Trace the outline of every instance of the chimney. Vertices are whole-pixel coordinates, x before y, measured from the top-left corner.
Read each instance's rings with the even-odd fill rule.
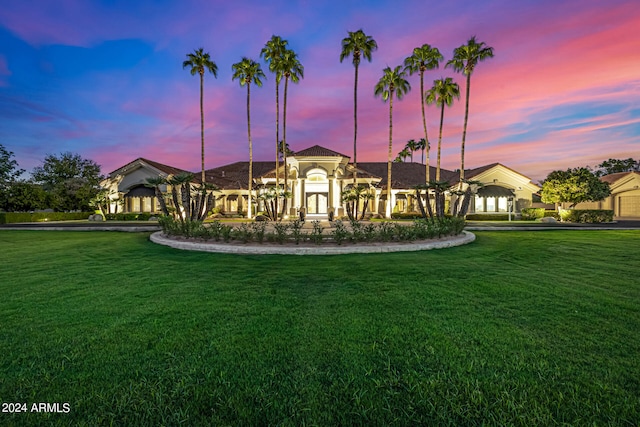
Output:
[[[221,176],[224,177],[225,177],[225,171],[221,171]]]

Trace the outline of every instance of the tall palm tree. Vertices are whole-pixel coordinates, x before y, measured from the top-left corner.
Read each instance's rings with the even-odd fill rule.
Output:
[[[361,29],[354,32],[348,32],[348,36],[342,40],[342,50],[340,56],[340,63],[347,57],[351,55],[353,64],[355,69],[354,94],[354,154],[353,163],[354,167],[353,172],[354,186],[357,178],[357,96],[358,74],[359,66],[362,56],[370,62],[372,59],[372,52],[378,48],[376,41],[372,37],[367,35]]]
[[[296,53],[292,50],[288,49],[283,53],[281,60],[279,62],[279,67],[285,80],[284,89],[283,116],[283,134],[282,147],[288,147],[286,140],[286,120],[287,104],[288,82],[297,83],[304,77],[304,67],[299,60]],[[285,191],[288,191],[287,156],[287,149],[282,150],[285,175],[284,174],[285,181],[284,185]]]
[[[249,166],[248,189],[248,212],[247,217],[251,220],[252,214],[252,170],[253,166],[252,151],[251,125],[250,114],[250,88],[252,83],[259,87],[262,87],[262,79],[266,77],[259,63],[249,58],[243,57],[241,61],[232,65],[233,72],[232,80],[239,79],[240,86],[247,86],[247,121],[248,131],[249,153]]]
[[[429,105],[434,103],[441,108],[437,156],[436,181],[440,182],[440,171],[441,149],[442,135],[444,114],[445,106],[450,106],[453,104],[454,98],[459,99],[460,95],[459,91],[459,87],[457,83],[453,82],[452,78],[448,77],[434,80],[434,86],[426,93],[426,101]]]
[[[393,117],[393,99],[395,94],[398,100],[401,100],[405,94],[409,92],[411,88],[409,83],[406,79],[406,73],[400,65],[393,69],[386,67],[383,71],[383,75],[374,88],[374,95],[382,97],[383,102],[389,101],[389,136],[387,182],[387,190],[386,217],[390,219],[391,213],[391,189],[392,185],[391,176],[392,163]]]
[[[470,78],[478,62],[483,61],[494,56],[494,51],[492,47],[488,47],[484,42],[477,42],[475,35],[468,40],[467,44],[458,47],[454,49],[454,58],[447,62],[446,67],[452,67],[457,72],[462,72],[466,77],[465,113],[461,147],[460,183],[464,180],[464,158],[469,108]]]
[[[201,123],[201,175],[202,183],[205,184],[205,166],[204,133],[204,122],[203,99],[203,84],[205,71],[208,71],[217,78],[217,64],[211,60],[209,53],[204,52],[202,47],[186,55],[188,59],[183,62],[183,69],[189,67],[191,75],[199,74],[200,78],[200,101]]]
[[[414,48],[412,55],[408,57],[404,60],[404,64],[410,75],[420,72],[420,88],[421,108],[425,142],[422,146],[423,153],[426,148],[425,179],[427,184],[430,180],[429,157],[429,142],[427,128],[425,109],[424,74],[426,70],[437,69],[443,56],[437,48],[428,44],[424,44],[420,47]]]
[[[269,65],[269,70],[276,75],[276,187],[280,185],[278,171],[280,164],[278,157],[278,147],[280,143],[280,80],[282,80],[282,73],[279,69],[279,62],[289,43],[287,40],[283,40],[280,36],[272,35],[260,52],[260,57],[264,59]]]
[[[260,55],[269,65],[269,70],[275,74],[276,79],[275,83],[276,97],[276,149],[275,153],[276,159],[276,187],[279,187],[279,143],[280,139],[279,132],[280,127],[279,126],[279,85],[283,76],[280,70],[279,63],[287,47],[289,41],[283,40],[280,36],[272,35],[271,39],[267,42],[261,51]],[[277,202],[276,204],[276,211],[277,209]]]

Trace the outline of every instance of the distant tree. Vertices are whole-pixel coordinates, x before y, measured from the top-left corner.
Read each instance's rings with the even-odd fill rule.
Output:
[[[356,184],[357,174],[357,97],[358,75],[359,66],[362,56],[371,63],[372,57],[372,52],[378,49],[377,42],[371,36],[367,35],[361,29],[354,32],[349,31],[347,37],[342,40],[342,50],[340,56],[340,63],[349,56],[352,56],[352,62],[355,69],[354,92],[354,142],[353,173],[354,185]],[[355,204],[357,209],[357,201]]]
[[[427,126],[425,111],[424,71],[428,70],[437,69],[443,57],[438,49],[427,44],[424,44],[420,47],[414,48],[412,55],[408,57],[404,60],[405,69],[412,75],[418,71],[420,75],[420,88],[421,108],[425,143],[422,149],[424,154],[425,147],[427,153],[425,167],[425,183],[430,182],[429,157],[429,148]]]
[[[202,47],[187,55],[187,60],[183,61],[183,68],[189,68],[190,74],[193,75],[198,74],[200,78],[200,101],[201,123],[201,178],[203,185],[205,182],[205,171],[204,126],[203,93],[203,86],[205,71],[208,71],[217,78],[217,64],[211,60],[209,53],[204,52]]]
[[[233,72],[232,80],[238,79],[241,86],[247,86],[247,122],[249,153],[249,165],[248,188],[248,201],[247,216],[250,220],[252,216],[252,190],[253,178],[252,174],[253,170],[253,158],[251,130],[250,101],[250,88],[252,83],[259,87],[262,87],[262,79],[266,77],[259,63],[249,58],[243,57],[241,61],[232,65]]]
[[[416,146],[416,150],[421,150],[421,163],[425,165],[425,157],[424,159],[425,150],[429,150],[429,142],[428,144],[425,138],[421,138],[417,141]],[[427,166],[426,165],[428,171],[428,164]],[[430,176],[429,179],[430,181]]]
[[[410,160],[412,164],[413,162],[413,153],[418,150],[418,143],[413,139],[409,139],[411,140],[408,140],[405,146],[405,148],[409,154]]]
[[[23,169],[18,169],[18,164],[16,160],[12,159],[14,153],[10,151],[6,150],[4,146],[0,144],[0,189],[4,186],[9,184],[17,180],[24,171]]]
[[[6,190],[1,192],[0,197],[0,210],[12,212],[26,212],[46,208],[47,206],[48,196],[41,186],[31,181],[23,180],[19,180],[11,183]]]
[[[15,155],[13,152],[7,150],[4,146],[0,144],[0,209],[9,210],[14,210],[8,208],[9,198],[8,191],[13,184],[17,182],[20,176],[25,171],[22,169],[18,169],[18,164],[16,160],[11,158]]]
[[[398,153],[394,162],[399,163],[405,162],[408,157],[412,156],[412,154],[409,149],[410,148],[406,147]]]
[[[609,196],[611,192],[608,183],[601,181],[592,171],[585,167],[569,169],[565,171],[559,170],[551,172],[542,183],[541,200],[545,203],[571,203],[570,207],[575,207],[578,203],[599,201]]]
[[[389,101],[389,138],[387,170],[387,188],[386,217],[391,218],[391,192],[392,184],[391,177],[392,163],[393,119],[393,102],[394,94],[399,101],[412,89],[406,78],[406,71],[402,69],[402,66],[398,66],[393,69],[386,67],[383,71],[383,75],[374,88],[374,94],[381,97],[384,102]]]
[[[636,171],[640,171],[640,160],[634,160],[633,158],[623,159],[613,159],[611,158],[605,161],[604,161],[598,165],[595,172],[597,176],[602,176],[615,173]]]
[[[454,49],[453,59],[447,62],[446,67],[451,67],[457,72],[462,72],[466,77],[465,113],[461,147],[460,183],[464,180],[464,165],[465,145],[467,130],[469,107],[469,99],[471,75],[478,63],[494,56],[494,51],[492,47],[488,47],[484,42],[477,42],[475,36],[469,39],[467,43]]]
[[[92,160],[82,158],[79,154],[66,152],[59,155],[46,155],[42,166],[35,167],[32,174],[34,182],[41,185],[44,190],[51,195],[50,207],[58,211],[91,210],[91,201],[100,191],[99,182],[105,178],[100,173],[100,166]]]

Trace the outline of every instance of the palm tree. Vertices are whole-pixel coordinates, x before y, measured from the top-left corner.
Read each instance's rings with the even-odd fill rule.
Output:
[[[279,132],[279,86],[281,79],[283,76],[279,68],[279,63],[286,49],[288,42],[287,40],[283,40],[280,36],[272,35],[271,39],[266,42],[265,46],[261,51],[260,55],[269,65],[269,70],[276,75],[276,83],[275,87],[276,93],[276,187],[279,187],[279,143],[280,139]],[[276,215],[277,213],[277,202],[276,204]]]
[[[201,175],[202,183],[205,184],[205,172],[204,129],[203,93],[203,84],[205,71],[209,71],[211,73],[217,78],[217,64],[211,60],[209,53],[203,52],[203,48],[199,48],[192,53],[187,54],[188,59],[183,62],[183,69],[189,67],[191,75],[199,74],[200,78],[200,101],[201,123]]]
[[[389,101],[389,137],[387,177],[387,190],[386,217],[390,219],[391,213],[391,190],[392,184],[391,177],[392,159],[393,109],[393,101],[394,93],[400,101],[411,88],[409,82],[405,79],[406,73],[401,66],[397,66],[393,70],[387,66],[383,71],[383,75],[374,88],[374,95],[381,96],[384,102]]]
[[[428,147],[428,145],[425,138],[420,138],[416,144],[416,150],[421,150],[421,163],[424,164],[424,155],[425,151]],[[429,173],[427,168],[427,174]]]
[[[420,74],[420,88],[421,108],[425,142],[422,146],[423,154],[426,147],[425,179],[427,184],[430,180],[429,157],[429,142],[426,121],[424,91],[424,72],[427,70],[437,69],[443,57],[438,49],[427,44],[424,44],[420,47],[414,48],[412,55],[408,57],[404,60],[404,65],[411,76],[418,71]]]
[[[248,189],[248,212],[247,217],[251,220],[252,212],[252,170],[253,166],[252,153],[251,123],[250,116],[250,88],[252,82],[261,88],[262,84],[262,78],[266,78],[259,63],[249,58],[243,57],[241,61],[232,65],[233,72],[232,80],[238,79],[241,86],[247,86],[247,121],[248,131],[249,153],[249,166]]]
[[[446,67],[452,67],[457,72],[462,72],[466,77],[466,86],[465,113],[461,147],[460,183],[464,180],[464,157],[468,118],[469,106],[470,80],[472,74],[478,62],[483,61],[488,58],[492,58],[494,55],[492,47],[488,47],[484,42],[477,42],[475,36],[468,40],[467,44],[458,47],[454,49],[454,58],[447,62]]]
[[[367,35],[361,29],[354,32],[348,32],[348,36],[342,40],[342,50],[340,56],[341,64],[345,58],[351,55],[353,64],[355,69],[354,94],[354,154],[353,163],[354,167],[353,172],[354,186],[357,178],[357,96],[358,74],[359,65],[362,57],[371,62],[372,58],[371,53],[377,49],[377,43],[372,37]]]
[[[429,105],[434,103],[441,108],[440,123],[437,156],[436,181],[440,181],[440,171],[441,149],[443,123],[445,106],[451,106],[455,98],[459,99],[460,95],[459,91],[459,87],[457,83],[453,82],[452,78],[448,77],[434,80],[434,85],[426,94],[426,101]]]
[[[288,148],[288,145],[286,141],[286,121],[287,103],[288,83],[290,79],[292,83],[298,83],[302,77],[304,79],[304,68],[293,50],[286,49],[279,63],[279,67],[285,79],[284,92],[283,117],[283,135],[282,146]],[[288,191],[287,156],[287,151],[286,149],[282,151],[283,153],[283,159],[285,175],[284,174],[285,182],[285,192]]]
[[[147,178],[145,185],[147,187],[153,188],[155,192],[155,195],[161,208],[162,213],[168,217],[169,213],[164,197],[159,186],[167,183],[166,179],[160,176],[155,177]]]
[[[406,161],[406,158],[411,156],[410,150],[406,147],[398,153],[396,158],[394,161],[397,163],[401,163]]]
[[[411,163],[413,163],[413,152],[418,150],[417,142],[413,139],[410,139],[405,146],[405,150],[407,150],[409,155],[411,159]]]

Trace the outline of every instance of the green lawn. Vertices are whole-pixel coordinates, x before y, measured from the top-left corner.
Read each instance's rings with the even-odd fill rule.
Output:
[[[467,246],[427,252],[313,257],[285,256],[240,256],[183,252],[149,243],[148,233],[0,231],[0,401],[26,403],[29,411],[34,402],[69,404],[70,413],[0,413],[0,425],[120,425],[124,426],[197,425],[365,425],[610,425],[640,425],[640,231],[477,232],[477,241]]]

